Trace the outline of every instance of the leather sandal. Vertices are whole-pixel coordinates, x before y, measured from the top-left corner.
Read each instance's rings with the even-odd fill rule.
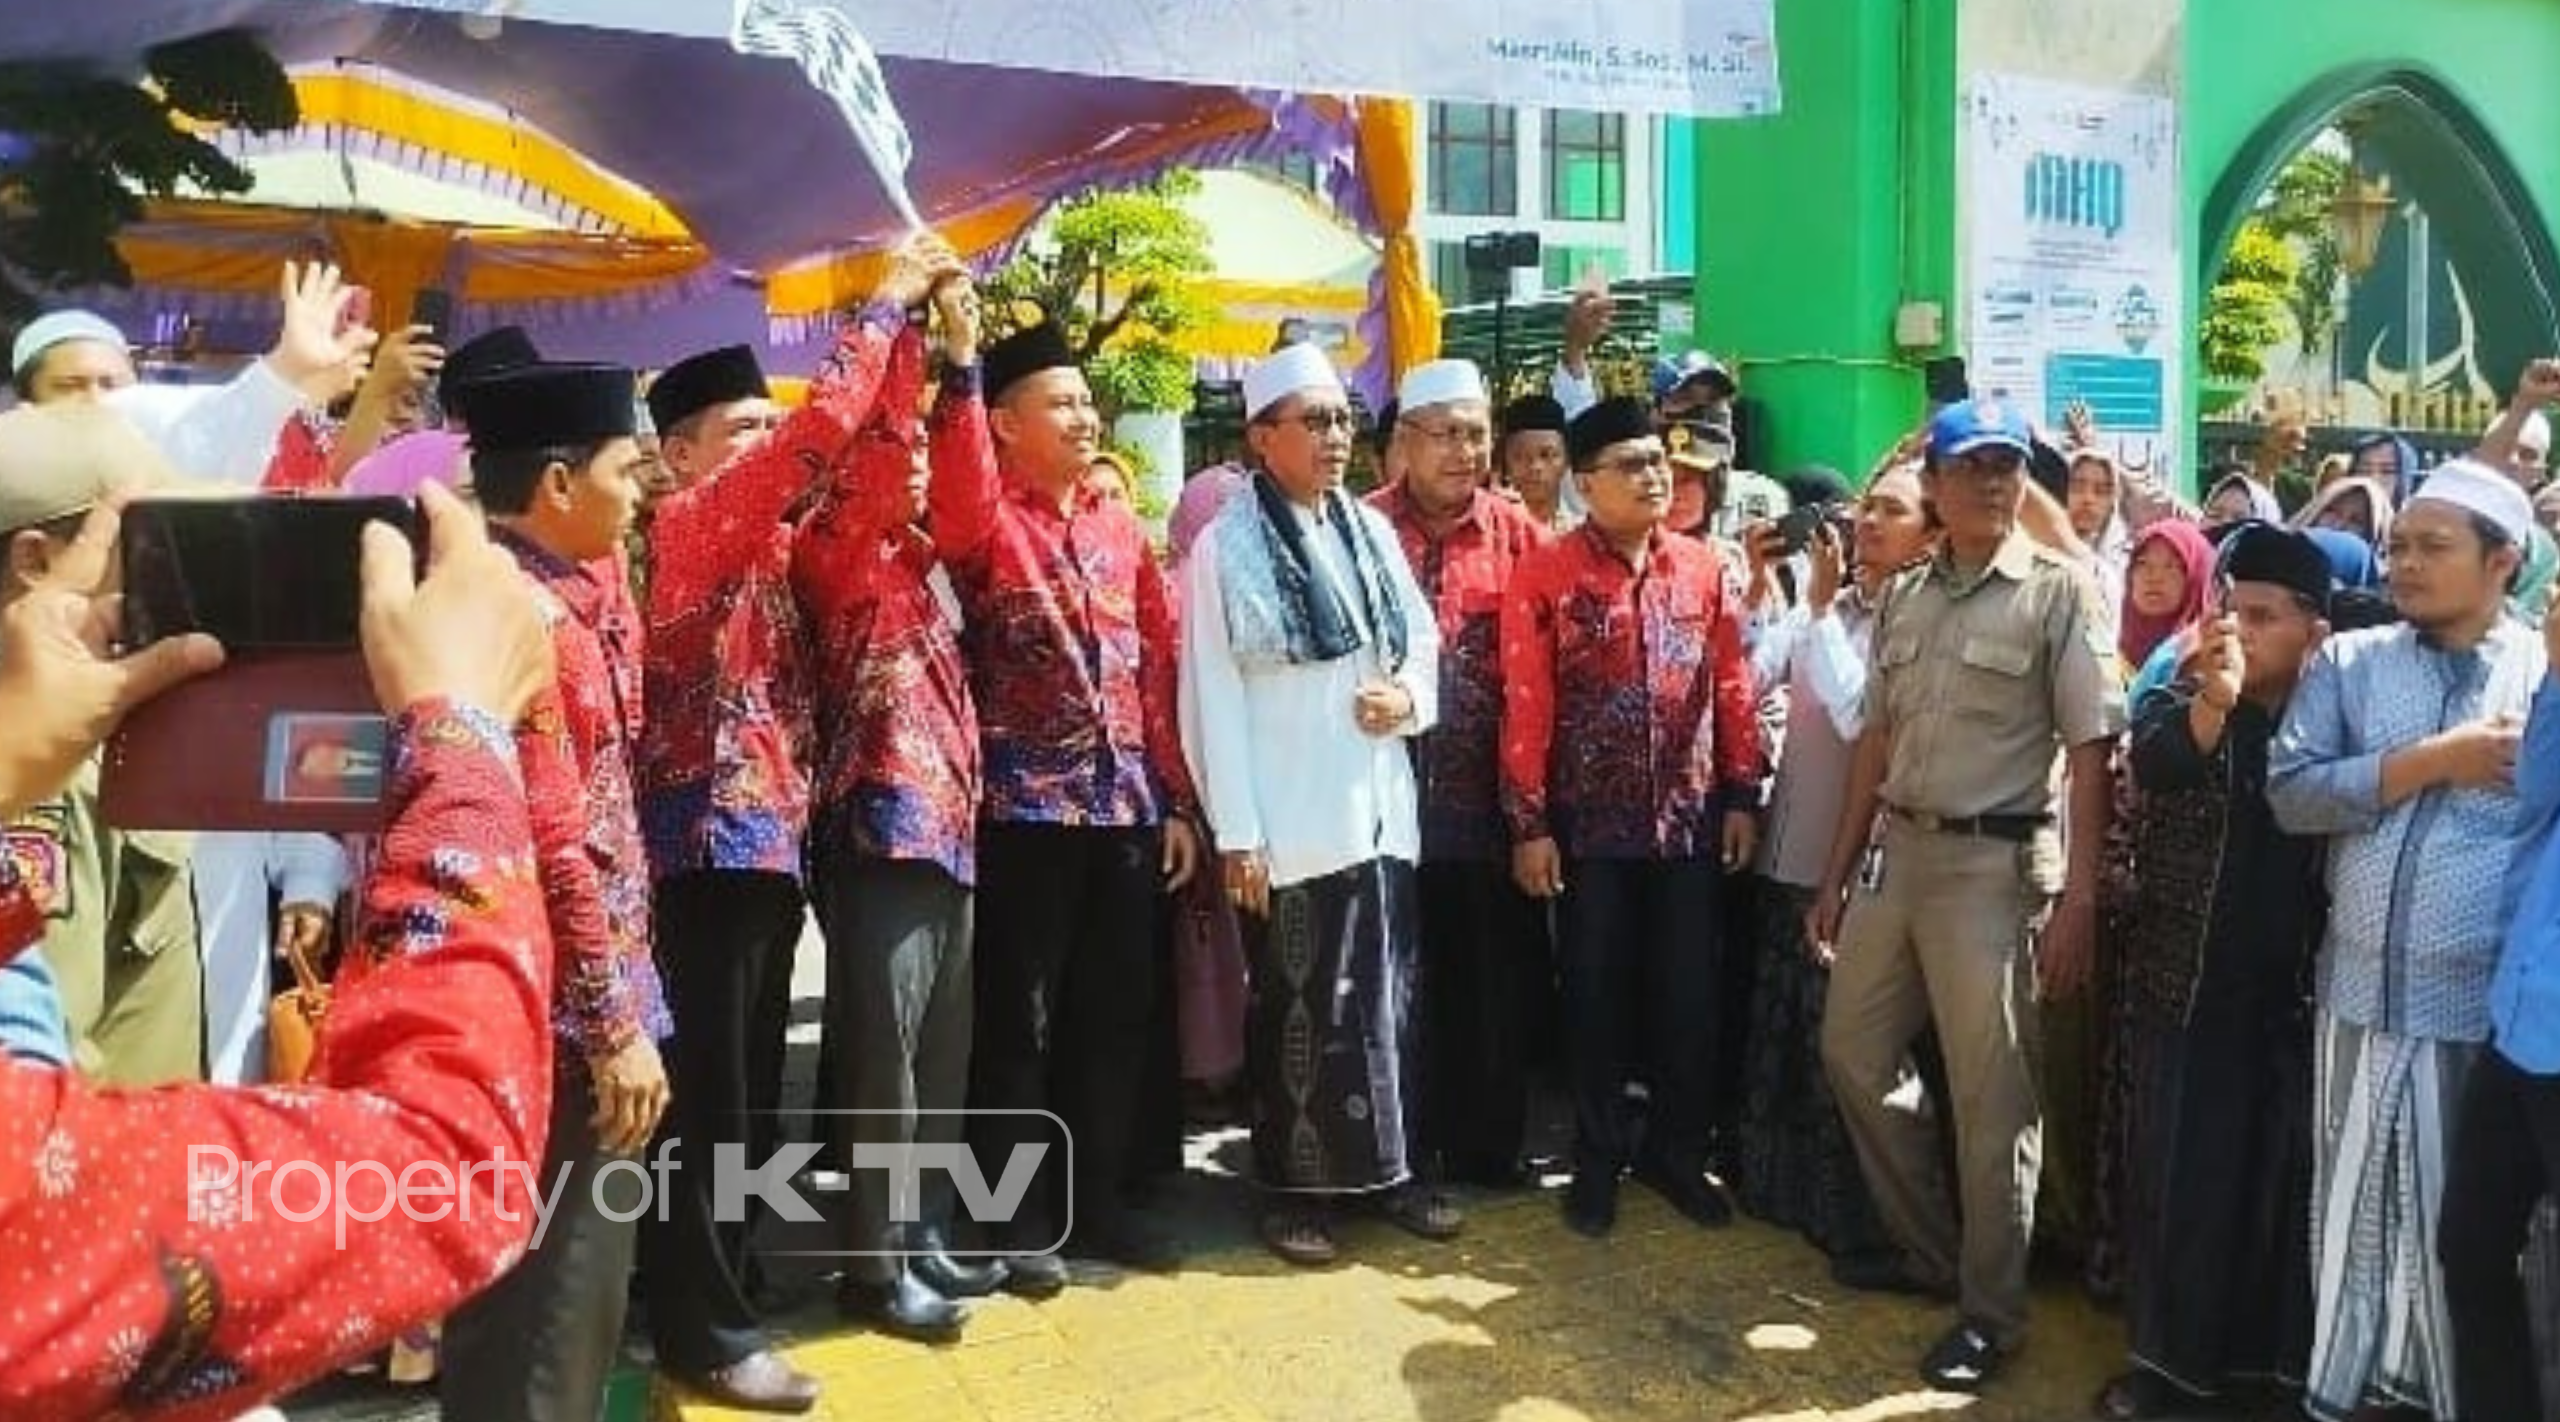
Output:
[[[1437,1242],[1455,1239],[1463,1232],[1465,1220],[1462,1212],[1444,1194],[1418,1186],[1406,1186],[1392,1193],[1384,1203],[1384,1213],[1391,1222],[1420,1238]]]
[[[1319,1213],[1302,1210],[1275,1210],[1263,1216],[1260,1231],[1263,1242],[1275,1255],[1287,1262],[1304,1266],[1320,1266],[1334,1263],[1340,1255],[1327,1222]]]

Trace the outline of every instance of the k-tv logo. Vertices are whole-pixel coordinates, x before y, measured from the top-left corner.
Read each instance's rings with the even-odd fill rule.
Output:
[[[2028,222],[2097,231],[2112,240],[2119,235],[2126,223],[2127,174],[2123,164],[2110,160],[2039,154],[2027,160],[2025,190],[2025,216]]]

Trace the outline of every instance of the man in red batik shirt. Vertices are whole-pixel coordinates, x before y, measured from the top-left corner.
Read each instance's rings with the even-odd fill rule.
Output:
[[[1595,405],[1568,425],[1568,454],[1589,514],[1583,526],[1523,561],[1503,607],[1503,799],[1513,838],[1513,871],[1524,893],[1562,899],[1559,916],[1567,1062],[1576,1118],[1576,1168],[1564,1215],[1575,1230],[1596,1237],[1614,1226],[1619,1173],[1628,1166],[1698,1224],[1725,1224],[1731,1209],[1704,1174],[1711,1122],[1723,878],[1750,862],[1765,761],[1740,619],[1713,547],[1666,532],[1673,482],[1663,445],[1642,402],[1615,398]],[[1641,1159],[1626,1089],[1629,1067],[1640,1068],[1649,1087]]]
[[[1101,426],[1085,377],[1055,324],[1027,328],[987,351],[986,392],[1005,488],[985,538],[963,544],[936,527],[966,613],[968,667],[977,703],[986,776],[972,1109],[1058,1113],[1074,1141],[1073,1224],[1077,1249],[1142,1269],[1178,1263],[1172,1243],[1122,1206],[1155,1011],[1154,925],[1163,893],[1186,882],[1197,863],[1196,800],[1182,755],[1178,722],[1175,606],[1144,529],[1127,507],[1099,497],[1087,484]],[[1016,1291],[1039,1294],[1064,1286],[1064,1265],[1056,1253],[1070,1181],[1045,1161],[1030,1196],[1000,1233]],[[1041,1136],[1037,1116],[980,1117],[972,1126],[983,1157],[998,1160]]]
[[[795,523],[809,501],[836,476],[877,405],[893,340],[937,273],[957,265],[940,239],[920,238],[894,252],[880,291],[844,327],[801,408],[780,415],[751,352],[740,346],[703,353],[667,369],[647,392],[662,459],[676,487],[650,509],[647,532],[645,725],[641,749],[641,817],[655,879],[656,952],[677,1027],[673,1057],[674,1102],[661,1135],[684,1141],[671,1196],[643,1227],[650,1325],[661,1368],[724,1406],[794,1413],[815,1406],[819,1389],[772,1347],[745,1289],[745,1230],[715,1221],[709,1164],[716,1143],[739,1142],[761,1161],[779,1098],[792,962],[805,917],[801,875],[809,808],[809,713],[800,619],[789,579]]]
[[[532,581],[554,641],[560,695],[536,717],[560,717],[576,768],[577,841],[593,862],[609,949],[591,969],[610,979],[603,997],[614,1009],[600,1020],[567,1008],[554,1015],[559,1047],[545,1168],[564,1183],[544,1236],[518,1268],[448,1321],[439,1389],[446,1410],[456,1416],[585,1416],[600,1407],[606,1378],[618,1357],[637,1215],[598,1188],[600,1170],[637,1155],[658,1123],[669,1089],[655,1044],[670,1028],[647,938],[648,877],[631,790],[631,746],[640,725],[639,629],[620,588],[615,554],[638,501],[637,391],[631,371],[615,365],[533,365],[506,372],[470,386],[474,487],[494,533]]]
[[[1416,580],[1432,599],[1441,634],[1439,720],[1416,744],[1423,856],[1416,872],[1421,955],[1416,1005],[1424,1023],[1420,1157],[1433,1172],[1468,1184],[1509,1189],[1525,1183],[1526,1069],[1539,1006],[1551,998],[1538,984],[1551,971],[1544,904],[1522,894],[1512,879],[1499,795],[1499,735],[1504,696],[1499,633],[1501,602],[1519,564],[1549,536],[1520,504],[1487,490],[1494,436],[1490,403],[1479,370],[1468,360],[1439,360],[1414,367],[1400,383],[1395,437],[1403,447],[1404,479],[1368,499],[1392,522]]]
[[[976,299],[963,269],[947,254],[923,274],[943,322],[944,367],[929,421],[915,418],[926,377],[923,330],[895,311],[896,333],[869,422],[801,527],[793,555],[792,582],[809,631],[817,761],[810,835],[818,914],[829,948],[829,1008],[840,1042],[838,1098],[853,1113],[838,1119],[844,1146],[958,1143],[971,1054],[971,923],[978,793],[977,727],[956,636],[928,582],[946,542],[966,547],[981,539],[996,498],[996,474],[979,393]],[[890,1171],[853,1170],[851,1261],[838,1296],[841,1311],[897,1335],[935,1342],[955,1337],[965,1313],[937,1283],[983,1293],[1001,1281],[994,1270],[968,1270],[947,1259],[942,1235],[953,1200],[940,1175],[919,1220],[896,1221]],[[917,522],[930,509],[930,536]]]

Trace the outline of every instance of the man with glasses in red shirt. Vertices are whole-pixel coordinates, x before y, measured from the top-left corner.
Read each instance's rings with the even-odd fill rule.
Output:
[[[1522,893],[1558,900],[1567,1068],[1576,1117],[1576,1170],[1564,1211],[1570,1227],[1595,1238],[1614,1227],[1619,1174],[1628,1167],[1699,1225],[1726,1224],[1731,1208],[1705,1174],[1712,1121],[1722,880],[1750,862],[1766,761],[1738,606],[1711,545],[1669,533],[1673,481],[1663,443],[1641,401],[1614,397],[1577,416],[1567,428],[1568,453],[1589,514],[1581,528],[1527,558],[1513,577],[1502,615],[1502,799],[1512,838],[1512,870]],[[1642,1150],[1625,1087],[1631,1066],[1648,1082]]]

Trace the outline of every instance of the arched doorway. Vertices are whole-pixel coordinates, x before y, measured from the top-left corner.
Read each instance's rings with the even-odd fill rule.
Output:
[[[2282,171],[2308,149],[2387,181],[2393,208],[2380,219],[2369,267],[2342,291],[2331,329],[2294,332],[2301,346],[2317,352],[2325,368],[2304,379],[2310,363],[2266,376],[2269,384],[2307,392],[2314,422],[2440,430],[2451,441],[2473,432],[2524,361],[2543,353],[2560,324],[2560,256],[2526,181],[2464,97],[2430,71],[2373,63],[2323,73],[2261,119],[2205,193],[2199,220],[2200,290],[2209,293],[2238,235]]]

